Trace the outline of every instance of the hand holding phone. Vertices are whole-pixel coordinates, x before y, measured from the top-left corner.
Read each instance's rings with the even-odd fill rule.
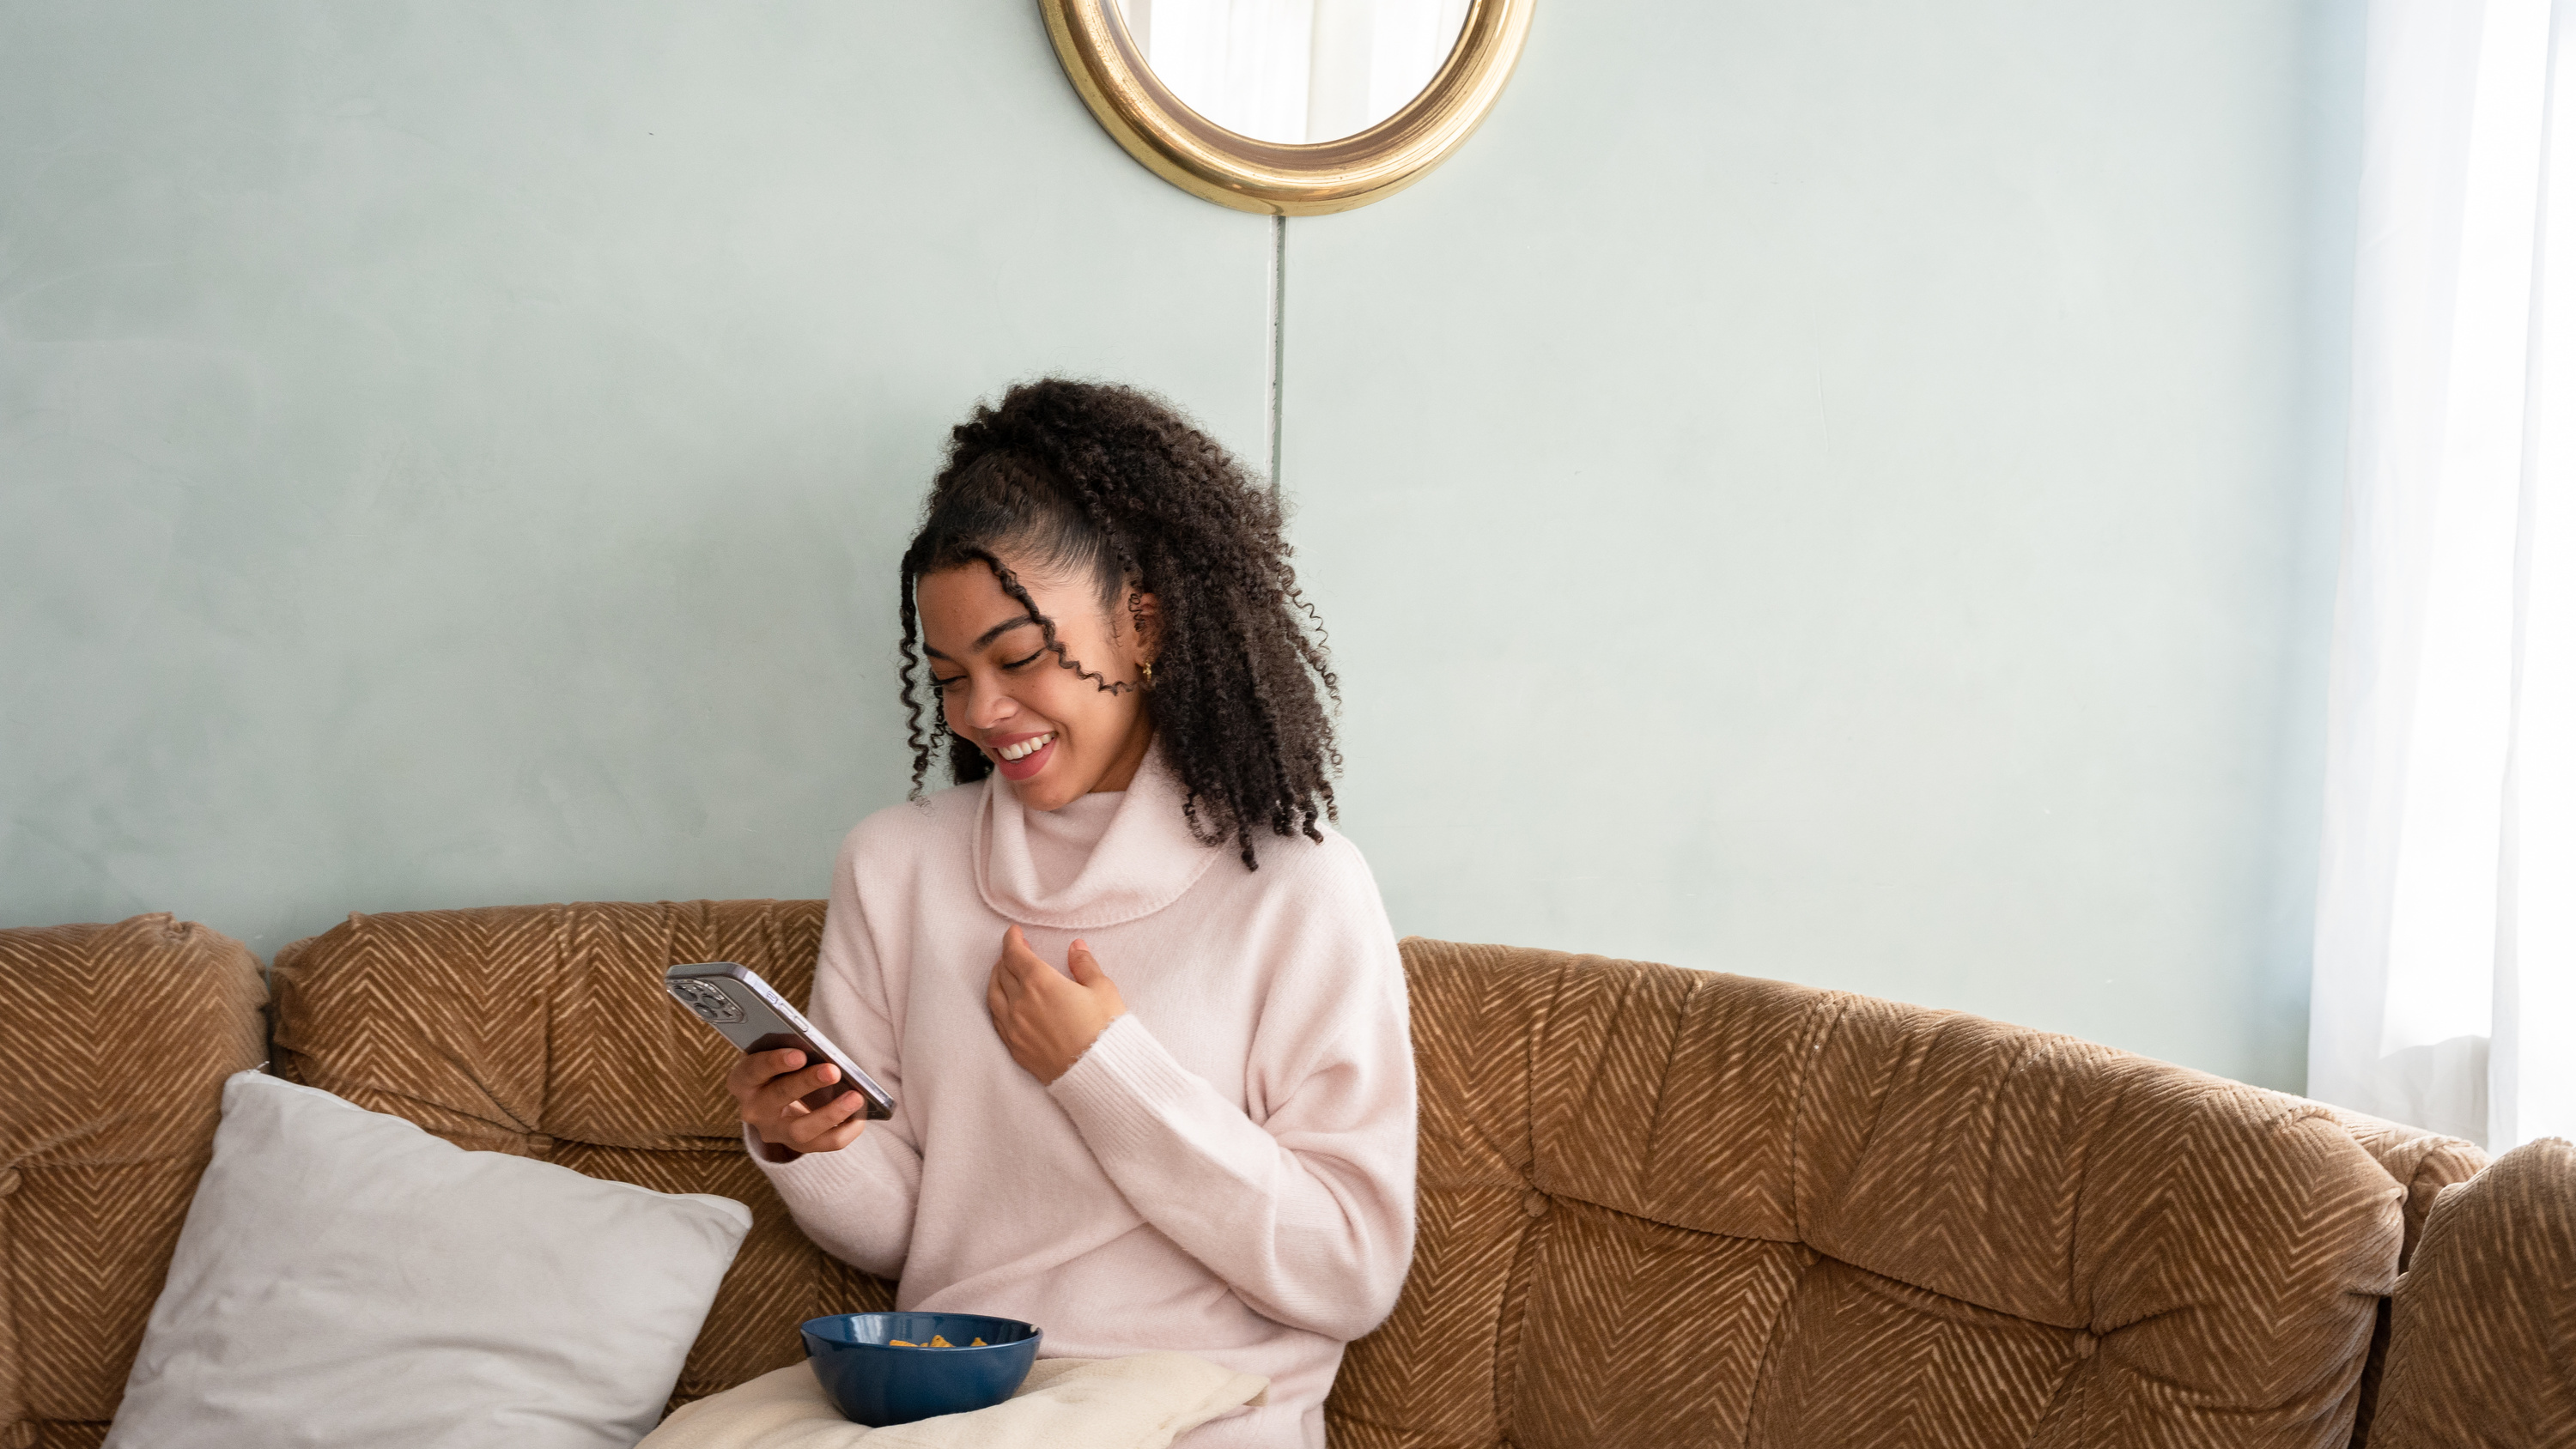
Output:
[[[838,1151],[863,1134],[870,1117],[857,1093],[832,1097],[827,1090],[838,1077],[838,1067],[826,1061],[805,1066],[802,1052],[792,1047],[743,1055],[727,1074],[726,1087],[737,1100],[740,1115],[772,1162],[788,1162],[804,1154]]]
[[[868,1120],[892,1115],[894,1099],[753,971],[734,963],[714,962],[673,966],[666,974],[666,989],[697,1016],[746,1053],[727,1074],[726,1085],[739,1104],[741,1118],[771,1150],[772,1160],[785,1161],[800,1153],[838,1150],[857,1138]]]

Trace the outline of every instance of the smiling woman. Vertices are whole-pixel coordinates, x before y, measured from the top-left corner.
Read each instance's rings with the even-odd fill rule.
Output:
[[[1156,400],[1128,389],[1048,380],[1019,387],[959,427],[902,565],[903,696],[910,710],[915,796],[853,829],[835,867],[810,1016],[900,1103],[886,1120],[803,1103],[838,1072],[790,1050],[747,1056],[730,1077],[752,1150],[807,1234],[837,1258],[899,1281],[903,1310],[988,1314],[1042,1326],[1046,1353],[1092,1358],[1177,1349],[1270,1381],[1267,1403],[1192,1430],[1182,1448],[1323,1446],[1322,1406],[1344,1347],[1391,1311],[1413,1247],[1415,1092],[1402,968],[1375,884],[1356,850],[1330,827],[1333,676],[1291,571],[1276,502],[1211,440]],[[927,773],[943,754],[957,785],[924,794]]]
[[[918,581],[916,596],[923,651],[930,661],[930,682],[949,730],[987,757],[1028,809],[1055,810],[1083,794],[1127,789],[1152,737],[1151,721],[1138,695],[1152,668],[1148,622],[1155,600],[1131,589],[1134,626],[1121,630],[1116,610],[1100,608],[1091,580],[1017,570],[997,560],[933,572]],[[1077,662],[1087,659],[1118,673],[1115,679]]]
[[[911,719],[917,795],[933,759],[917,693],[917,649],[927,654],[955,781],[968,784],[999,767],[1029,808],[1051,810],[1088,791],[1125,789],[1150,737],[1158,738],[1184,789],[1184,811],[1202,841],[1233,841],[1246,868],[1257,868],[1256,831],[1310,836],[1335,805],[1329,775],[1340,763],[1323,697],[1338,689],[1322,644],[1310,637],[1276,502],[1219,445],[1152,398],[1130,389],[1050,380],[1018,387],[953,432],[950,463],[933,485],[926,520],[902,561],[903,695]],[[1003,754],[1052,733],[1041,758]]]
[[[915,593],[923,652],[946,728],[1013,785],[1024,807],[1052,811],[1088,792],[1125,790],[1144,756],[1153,731],[1140,694],[1152,664],[1149,613],[1157,602],[1140,590],[1128,589],[1129,627],[1121,629],[1116,609],[1102,607],[1094,581],[1053,569],[1016,568],[987,551],[981,557],[919,577]]]

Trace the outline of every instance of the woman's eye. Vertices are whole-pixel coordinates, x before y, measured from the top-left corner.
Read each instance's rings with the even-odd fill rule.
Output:
[[[931,683],[933,688],[938,691],[945,692],[955,685],[962,682],[966,675],[943,677],[932,676]]]
[[[1045,651],[1041,649],[1022,659],[1007,663],[1003,667],[1008,670],[1018,670],[1038,660]]]

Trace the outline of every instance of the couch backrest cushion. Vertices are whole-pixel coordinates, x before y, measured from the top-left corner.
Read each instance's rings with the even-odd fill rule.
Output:
[[[2576,1145],[2550,1137],[2508,1151],[2474,1179],[2439,1194],[2418,1251],[2394,1298],[2394,1329],[2372,1442],[2375,1449],[2466,1449],[2476,1445],[2576,1445]]]
[[[2348,1434],[2364,1352],[2402,1240],[2401,1191],[2328,1108],[2087,1044],[1962,1016],[1740,977],[1534,951],[1407,941],[1422,1102],[1421,1227],[1416,1264],[1393,1320],[1352,1349],[1329,1408],[1338,1444],[1557,1446],[1711,1442],[1771,1446],[1881,1442],[1933,1445],[2339,1445]]]
[[[2444,1188],[2473,1178],[2490,1161],[2482,1149],[2465,1140],[2338,1108],[2335,1115],[2359,1144],[2404,1188],[2404,1239],[2399,1265],[2402,1272],[2408,1267],[2425,1228],[2431,1209]]]
[[[2432,1207],[2443,1187],[2470,1179],[2488,1163],[2484,1151],[2468,1141],[2338,1108],[2337,1116],[2350,1134],[2404,1190],[2404,1238],[2398,1261],[2401,1274],[2410,1266]],[[2392,1328],[2391,1302],[2383,1298],[2358,1396],[2353,1449],[2369,1444]]]
[[[199,925],[155,913],[112,924],[0,930],[0,1197],[0,1445],[96,1444],[112,1418],[199,1178],[210,1156],[224,1078],[259,1063],[264,1055],[263,991],[258,961],[241,944]]]
[[[742,1147],[732,1101],[720,1085],[734,1052],[662,991],[659,977],[670,964],[723,959],[751,967],[800,1006],[810,993],[824,905],[819,901],[555,905],[353,916],[327,934],[282,950],[275,965],[277,1072],[374,1110],[400,1115],[462,1147],[539,1157],[580,1171],[665,1191],[717,1193],[749,1205],[755,1220],[684,1369],[676,1401],[717,1391],[802,1358],[796,1323],[824,1313],[891,1307],[891,1287],[824,1256],[805,1239]]]

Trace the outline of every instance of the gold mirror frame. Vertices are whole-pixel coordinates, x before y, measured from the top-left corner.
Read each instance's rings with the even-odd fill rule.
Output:
[[[1458,40],[1443,66],[1419,95],[1384,121],[1352,136],[1313,145],[1264,142],[1219,127],[1189,108],[1154,75],[1117,12],[1117,0],[1039,0],[1058,58],[1095,118],[1124,149],[1153,172],[1194,195],[1242,211],[1282,215],[1318,215],[1347,210],[1384,198],[1415,182],[1455,151],[1484,119],[1507,84],[1523,48],[1535,0],[1472,0]]]

